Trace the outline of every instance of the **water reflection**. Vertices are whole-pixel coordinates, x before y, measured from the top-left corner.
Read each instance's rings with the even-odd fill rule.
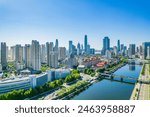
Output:
[[[130,64],[129,67],[130,72],[131,71],[135,71],[136,69],[135,64]]]

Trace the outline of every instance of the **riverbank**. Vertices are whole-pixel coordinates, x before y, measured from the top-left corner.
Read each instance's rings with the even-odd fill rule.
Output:
[[[136,83],[134,89],[130,98],[130,100],[149,100],[150,98],[150,84],[148,84],[138,83],[140,82]],[[149,73],[150,69],[149,64],[146,64],[142,66],[141,72],[139,76],[139,80],[144,81],[149,81],[150,79],[150,71]]]

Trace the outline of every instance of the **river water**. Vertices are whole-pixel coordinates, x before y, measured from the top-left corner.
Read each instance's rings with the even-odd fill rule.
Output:
[[[79,94],[73,97],[72,100],[129,100],[135,85],[134,83],[130,84],[132,83],[119,82],[116,81],[106,80],[105,79],[100,81],[96,83],[95,83],[87,89]],[[121,75],[131,77],[138,78],[142,67],[141,65],[128,65],[128,64],[123,67],[117,70],[114,74],[117,75]],[[132,80],[133,83],[135,81],[133,80]],[[129,80],[124,80],[127,81]],[[116,77],[115,79],[117,79]],[[129,81],[131,82],[131,80]]]

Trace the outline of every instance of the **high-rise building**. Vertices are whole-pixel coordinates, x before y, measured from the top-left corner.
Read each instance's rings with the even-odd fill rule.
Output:
[[[143,59],[146,59],[148,54],[147,50],[149,50],[146,48],[150,47],[150,42],[145,42],[142,44],[143,50]]]
[[[1,53],[0,58],[1,56],[1,61],[2,69],[6,69],[7,63],[7,57],[6,48],[6,44],[7,43],[3,42],[1,44]]]
[[[88,40],[87,35],[85,35],[84,40],[84,52],[87,53]]]
[[[56,52],[52,51],[51,53],[50,51],[49,58],[49,66],[53,68],[58,68],[58,52]]]
[[[15,47],[15,62],[18,63],[23,63],[23,47],[21,45],[17,44]]]
[[[64,47],[59,47],[58,58],[60,60],[64,60],[66,57],[66,48]]]
[[[73,42],[71,41],[69,41],[69,54],[73,53],[72,52]]]
[[[59,48],[58,39],[56,39],[56,40],[54,50],[54,51],[58,52],[58,46]]]
[[[118,54],[118,50],[117,46],[114,46],[113,48],[113,52],[116,57]]]
[[[40,51],[41,49],[41,63],[46,63],[46,48],[45,44],[42,44],[41,47]]]
[[[118,52],[120,52],[120,40],[118,40],[117,43]]]
[[[48,60],[50,60],[49,56],[52,51],[53,53],[54,47],[54,46],[53,42],[49,42],[51,43],[47,42],[46,45],[46,51],[47,55],[46,53],[47,58],[46,56],[47,60],[47,65],[49,65],[50,61]]]
[[[11,46],[10,49],[10,59],[11,61],[15,61],[15,46]]]
[[[31,55],[31,45],[29,44],[25,44],[24,50],[25,52],[25,61],[24,59],[25,63],[25,67],[27,68],[30,68],[31,66],[31,58],[32,60]]]
[[[36,70],[40,70],[41,66],[40,55],[40,45],[38,41],[36,40],[32,40],[31,51],[31,64],[33,69]]]
[[[136,48],[135,44],[129,44],[129,48],[128,53],[129,57],[131,58],[135,56],[135,52]]]
[[[102,55],[105,55],[107,49],[108,51],[110,48],[110,41],[109,37],[104,37],[103,42]]]
[[[147,55],[146,59],[150,59],[150,47],[147,47]]]
[[[77,45],[77,55],[80,55],[81,53],[81,47],[79,42]]]

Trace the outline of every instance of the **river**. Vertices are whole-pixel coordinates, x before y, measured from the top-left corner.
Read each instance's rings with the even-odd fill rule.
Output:
[[[95,83],[87,89],[79,94],[73,97],[72,100],[129,100],[135,85],[134,82],[133,84],[129,83],[119,82],[109,80],[105,80],[105,79]],[[119,75],[127,76],[131,77],[138,78],[142,67],[141,65],[128,65],[128,64],[123,67],[117,70],[114,74]],[[127,79],[126,81],[128,81]],[[133,82],[135,81],[131,81]]]

